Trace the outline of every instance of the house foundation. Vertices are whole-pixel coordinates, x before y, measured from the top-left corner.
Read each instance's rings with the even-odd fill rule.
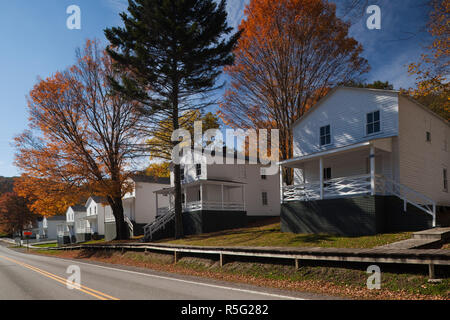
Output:
[[[404,201],[394,196],[363,196],[307,201],[291,201],[283,203],[281,207],[281,228],[283,232],[315,234],[323,233],[344,236],[361,236],[407,231],[416,231],[432,228],[432,217],[414,206],[409,204],[406,205],[406,212]]]

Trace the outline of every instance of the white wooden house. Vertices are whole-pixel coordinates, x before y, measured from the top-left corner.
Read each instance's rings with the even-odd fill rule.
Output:
[[[87,214],[85,205],[75,205],[69,207],[66,211],[66,226],[63,231],[63,237],[69,237],[64,239],[63,238],[63,243],[71,243],[79,241],[84,241],[86,234],[90,235],[90,230],[87,230],[87,225],[86,216]]]
[[[165,178],[142,175],[135,175],[130,178],[130,182],[133,188],[133,190],[125,195],[123,199],[124,214],[131,220],[134,226],[134,235],[142,235],[144,226],[154,221],[157,215],[156,200],[156,196],[155,191],[162,189],[160,188],[170,187],[170,178]],[[162,206],[169,206],[168,198],[161,198],[159,204]]]
[[[277,175],[261,175],[261,164],[251,164],[247,161],[243,164],[237,164],[237,160],[232,164],[208,164],[205,156],[201,155],[201,160],[197,163],[182,165],[181,171],[182,189],[182,201],[184,230],[186,234],[194,234],[210,232],[245,226],[248,218],[255,218],[279,216],[280,212],[279,189],[279,179]],[[171,175],[171,187],[156,191],[156,205],[159,218],[145,228],[147,241],[151,238],[151,234],[174,219],[174,175],[172,170]],[[233,154],[225,155],[235,160],[236,156]],[[169,202],[165,206],[162,201]]]
[[[285,231],[302,232],[320,232],[335,231],[339,233],[373,233],[405,228],[418,228],[435,225],[437,208],[450,206],[450,197],[448,184],[450,127],[448,122],[414,100],[395,91],[338,87],[334,89],[293,125],[294,158],[281,162],[281,166],[294,169],[294,183],[290,186],[283,186],[281,194],[282,210],[282,227]],[[352,224],[352,219],[366,218],[365,227],[357,231],[358,223]],[[399,216],[395,199],[401,199],[403,215]],[[356,216],[344,213],[353,210]],[[427,222],[421,221],[426,216]]]
[[[65,216],[57,216],[45,217],[45,215],[42,219],[38,219],[38,233],[39,237],[37,237],[41,240],[45,239],[46,240],[55,240],[58,238],[58,234],[59,226],[60,225],[64,222],[65,218]]]

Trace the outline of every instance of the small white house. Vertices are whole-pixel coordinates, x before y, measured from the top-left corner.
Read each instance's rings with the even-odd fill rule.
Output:
[[[58,237],[58,233],[59,225],[63,224],[66,218],[65,216],[54,216],[48,217],[48,218],[44,216],[43,218],[38,220],[39,239],[41,240],[45,239],[46,240],[56,240]]]
[[[448,122],[414,100],[395,91],[339,87],[334,89],[293,125],[294,157],[282,162],[280,166],[294,168],[294,184],[282,187],[282,226],[284,213],[284,230],[298,232],[323,232],[334,230],[331,226],[346,223],[347,227],[339,226],[336,230],[350,232],[358,227],[357,222],[352,226],[353,219],[358,219],[374,210],[378,216],[366,223],[371,225],[364,233],[374,233],[376,223],[379,231],[426,227],[428,223],[420,222],[425,216],[431,225],[436,225],[436,213],[441,208],[450,206],[450,198],[448,182],[448,171],[450,167],[450,126]],[[362,202],[359,196],[370,196],[373,201]],[[353,211],[360,215],[345,217],[345,212]],[[336,209],[332,210],[325,209],[326,204]],[[395,198],[402,203],[399,210]],[[410,214],[397,215],[399,211]],[[315,229],[307,226],[316,225]]]
[[[223,164],[208,164],[203,154],[199,163],[181,165],[183,223],[186,234],[193,234],[210,232],[245,226],[248,218],[274,217],[280,215],[279,180],[278,175],[261,175],[261,164],[251,164],[247,161],[243,164],[238,164],[236,160],[235,164],[226,164],[225,156],[236,159],[236,155],[225,154]],[[156,191],[156,205],[159,219],[146,227],[146,238],[149,239],[151,233],[170,221],[169,217],[174,216],[174,175],[172,170],[171,175],[171,187]],[[165,206],[162,201],[169,202]],[[161,223],[164,219],[167,222]]]
[[[75,205],[70,207],[66,211],[66,227],[64,231],[64,236],[68,236],[70,242],[74,242],[78,241],[79,235],[83,234],[83,240],[85,239],[84,235],[86,234],[87,221],[85,220],[87,214],[85,205]]]
[[[155,220],[157,215],[156,204],[156,196],[155,191],[159,190],[162,188],[170,187],[170,178],[159,178],[151,176],[141,175],[136,175],[130,178],[131,185],[133,186],[133,190],[125,195],[123,199],[124,214],[133,222],[138,226],[140,225],[143,227],[147,224]],[[169,204],[168,198],[164,199],[160,199],[160,206],[168,206]],[[136,230],[135,235],[141,233]]]
[[[85,225],[86,229],[85,233],[96,234],[100,236],[105,236],[105,217],[112,216],[112,209],[108,203],[106,198],[97,196],[91,196],[87,201],[85,205],[86,209]]]

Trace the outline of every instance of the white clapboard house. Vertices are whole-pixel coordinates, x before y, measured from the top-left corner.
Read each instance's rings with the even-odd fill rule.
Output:
[[[144,175],[135,175],[130,178],[130,183],[132,187],[132,191],[126,194],[123,199],[124,214],[130,219],[134,227],[134,235],[143,235],[143,230],[144,226],[154,221],[157,215],[156,200],[156,196],[155,191],[159,190],[163,188],[170,187],[170,179],[168,178],[156,177]],[[168,198],[161,198],[159,204],[162,206],[169,206]]]
[[[68,243],[73,243],[83,241],[87,238],[90,238],[91,230],[86,230],[86,226],[87,222],[85,219],[87,214],[85,205],[77,204],[79,205],[70,206],[66,211],[66,220],[65,225],[61,226],[60,234],[61,242],[65,244]]]
[[[106,241],[113,240],[116,236],[116,229],[115,218],[106,198],[97,196],[91,196],[84,204],[72,206],[66,210],[65,221],[58,226],[58,239],[64,244],[76,242],[83,242],[91,239],[95,236],[104,237]],[[143,227],[156,219],[156,194],[153,192],[164,187],[170,187],[170,178],[158,178],[142,175],[135,175],[130,178],[130,183],[133,187],[131,192],[127,193],[123,198],[124,217],[132,236],[143,235]],[[162,199],[160,201],[161,205],[169,204]]]
[[[332,90],[293,125],[294,158],[281,162],[281,166],[295,169],[293,185],[282,187],[281,198],[282,230],[300,233],[319,233],[323,232],[352,235],[371,234],[390,231],[415,230],[435,226],[439,223],[439,214],[444,214],[450,205],[450,196],[448,182],[448,171],[450,167],[450,127],[448,122],[411,98],[396,91],[339,87]]]
[[[248,220],[279,216],[280,212],[279,189],[279,175],[261,175],[261,164],[250,164],[247,158],[244,164],[238,164],[235,154],[225,154],[223,164],[208,164],[205,156],[201,155],[201,160],[191,164],[181,165],[182,194],[183,226],[185,234],[199,234],[246,226]],[[173,166],[171,166],[171,186],[155,191],[156,199],[155,205],[159,214],[156,220],[144,228],[146,241],[155,239],[155,234],[161,230],[171,230],[168,225],[173,224],[174,218],[174,181]],[[226,164],[226,156],[233,159],[234,164]],[[164,236],[173,236],[172,231],[168,231]],[[162,201],[168,203],[163,205]]]

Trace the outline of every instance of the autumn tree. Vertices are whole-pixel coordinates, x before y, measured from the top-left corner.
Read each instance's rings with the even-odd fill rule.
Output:
[[[39,81],[30,92],[28,106],[30,117],[30,129],[15,139],[17,151],[15,163],[25,173],[25,179],[31,179],[24,183],[23,189],[34,181],[38,183],[44,182],[43,187],[47,190],[41,194],[33,192],[45,207],[45,197],[51,197],[55,189],[63,195],[70,190],[76,194],[78,190],[87,190],[92,194],[106,197],[115,217],[117,239],[125,239],[129,235],[124,220],[122,197],[130,189],[126,182],[129,175],[127,170],[132,164],[135,153],[135,142],[140,139],[135,129],[139,124],[139,118],[133,111],[137,106],[123,97],[116,94],[111,90],[110,80],[119,77],[112,66],[111,58],[100,49],[97,41],[87,41],[85,48],[77,51],[77,63],[63,72],[59,72],[48,78]],[[67,205],[75,204],[75,199],[67,199]],[[60,210],[55,203],[55,211],[46,213],[51,215]]]
[[[106,37],[110,42],[109,53],[123,73],[122,81],[114,83],[117,91],[143,104],[141,112],[151,120],[156,128],[166,119],[170,119],[172,132],[180,128],[180,117],[185,110],[202,109],[214,102],[211,93],[220,86],[216,85],[216,81],[224,66],[229,65],[233,62],[232,50],[240,33],[232,34],[233,29],[227,25],[226,0],[218,2],[210,0],[129,0],[128,12],[121,14],[124,26],[105,30]],[[175,222],[175,238],[183,237],[180,164],[174,164]],[[168,147],[173,147],[179,143],[172,140]]]
[[[448,80],[450,60],[450,2],[443,0],[430,0],[429,3],[431,7],[430,16],[428,26],[428,32],[432,38],[432,42],[427,48],[427,52],[422,54],[420,62],[409,64],[409,73],[416,76],[417,88],[410,88],[408,93],[420,102],[441,116],[445,119],[450,120],[450,84]]]
[[[146,175],[156,177],[160,177],[169,178],[170,176],[170,162],[161,162],[157,163],[153,163],[149,165],[145,172]]]
[[[367,61],[360,56],[363,49],[357,41],[349,36],[349,24],[339,19],[336,15],[335,5],[322,0],[251,0],[245,11],[245,17],[240,26],[243,33],[234,52],[236,60],[234,65],[225,69],[231,79],[231,84],[226,93],[220,109],[220,114],[225,123],[233,127],[280,129],[280,157],[281,161],[293,156],[291,128],[292,124],[298,119],[336,84],[354,79],[368,70]],[[285,173],[285,179],[289,184],[291,175]]]
[[[39,217],[29,209],[29,200],[25,198],[19,196],[13,192],[3,193],[0,199],[0,232],[4,233],[11,234],[17,233],[22,234],[24,229],[31,223],[35,221]]]
[[[158,159],[162,159],[170,161],[172,157],[173,142],[172,144],[173,122],[168,117],[167,119],[161,120],[156,128],[150,132],[152,138],[147,141],[149,150],[150,152],[151,160]],[[202,131],[205,131],[209,129],[219,129],[220,127],[219,118],[210,111],[203,116],[200,110],[189,110],[179,117],[179,127],[190,132],[193,148],[194,138],[194,122],[202,122]]]
[[[28,201],[29,209],[33,212],[45,216],[61,215],[65,213],[68,207],[74,204],[85,202],[91,194],[91,192],[87,186],[71,183],[62,179],[56,181],[56,179],[50,181],[49,177],[40,177],[23,174],[20,178],[17,178],[14,184],[14,192],[19,196],[26,198]]]

